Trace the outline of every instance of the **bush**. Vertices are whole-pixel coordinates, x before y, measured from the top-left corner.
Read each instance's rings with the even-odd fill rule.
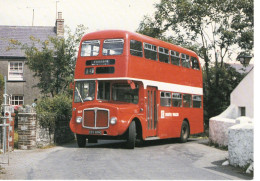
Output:
[[[49,133],[49,134],[53,134],[55,131],[56,125],[60,122],[64,122],[68,123],[70,120],[72,112],[72,100],[70,96],[63,94],[59,94],[53,97],[54,98],[46,97],[42,98],[37,101],[36,111],[37,113],[37,118],[41,127],[48,129]]]

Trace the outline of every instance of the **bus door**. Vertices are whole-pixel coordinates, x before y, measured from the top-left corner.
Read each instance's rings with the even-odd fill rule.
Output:
[[[156,99],[157,88],[155,87],[151,87],[147,86],[147,91],[146,108],[147,108],[146,113],[146,120],[147,126],[146,124],[147,134],[148,132],[147,136],[156,136],[157,134],[157,101],[156,102],[157,98]]]

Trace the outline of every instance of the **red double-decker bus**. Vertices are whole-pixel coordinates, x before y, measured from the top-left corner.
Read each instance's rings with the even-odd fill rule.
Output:
[[[96,143],[98,139],[111,139],[115,138],[126,139],[126,146],[133,149],[137,140],[147,140],[171,138],[179,138],[180,142],[186,142],[190,134],[195,134],[203,132],[204,128],[203,123],[203,89],[202,72],[198,57],[193,51],[143,35],[126,31],[114,30],[107,30],[86,34],[81,41],[75,71],[75,75],[72,118],[70,122],[70,128],[77,136],[77,142],[79,147],[85,147],[87,138],[89,143]]]

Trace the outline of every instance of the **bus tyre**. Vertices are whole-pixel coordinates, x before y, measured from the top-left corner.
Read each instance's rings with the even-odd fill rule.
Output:
[[[190,131],[189,125],[187,121],[183,121],[181,128],[181,133],[179,141],[182,143],[188,142],[187,141],[189,137]]]
[[[136,126],[135,121],[132,121],[128,129],[127,140],[126,147],[129,149],[134,149],[135,145],[136,137]]]
[[[78,147],[82,148],[86,146],[86,136],[84,135],[77,134],[76,137],[77,137],[77,141]]]

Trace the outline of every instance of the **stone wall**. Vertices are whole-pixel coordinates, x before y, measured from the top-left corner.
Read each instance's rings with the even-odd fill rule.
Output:
[[[68,121],[61,121],[56,123],[55,132],[50,134],[49,133],[48,129],[41,127],[38,121],[37,120],[37,116],[33,109],[29,106],[26,106],[26,108],[21,108],[19,109],[18,118],[18,148],[21,149],[34,149],[37,147],[42,147],[50,145],[55,143],[60,144],[65,143],[71,141],[75,139],[74,134],[71,132]]]
[[[39,148],[47,146],[51,144],[54,144],[54,134],[49,134],[49,133],[48,129],[44,128],[41,127],[38,123],[37,121],[36,134],[36,146]]]
[[[35,149],[36,147],[36,113],[18,113],[18,149],[26,149],[24,150],[31,149]]]
[[[253,138],[253,132],[254,128],[252,123],[248,122],[249,123],[244,123],[236,125],[231,127],[228,131],[229,142],[228,143],[229,163],[234,166],[244,167],[247,166],[253,162],[254,160],[253,156],[254,152],[254,148],[253,143],[254,143]]]
[[[210,142],[211,142],[218,145],[222,147],[228,146],[228,128],[230,128],[232,126],[236,125],[236,121],[234,119],[222,118],[218,117],[214,117],[210,119],[209,126],[209,138]]]

